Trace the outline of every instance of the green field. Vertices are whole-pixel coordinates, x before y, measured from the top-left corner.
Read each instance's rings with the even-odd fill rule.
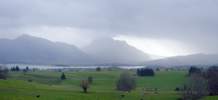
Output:
[[[123,70],[118,70],[108,71],[104,70],[99,72],[93,71],[65,72],[67,80],[61,81],[60,78],[61,72],[47,71],[42,71],[28,72],[25,74],[22,72],[10,72],[7,80],[0,80],[0,100],[139,100],[143,97],[143,100],[176,100],[180,97],[180,93],[174,91],[175,88],[181,86],[186,80],[186,71],[162,71],[156,72],[155,77],[136,77],[137,81],[137,88],[133,91],[129,93],[125,93],[116,91],[115,86],[116,81]],[[80,80],[88,78],[86,77],[91,76],[94,78],[93,83],[90,87],[87,94],[83,93],[80,87]],[[144,88],[152,89],[157,88],[159,93],[154,93],[153,91],[149,91],[145,93],[143,91]],[[203,100],[218,100],[218,97],[207,97]],[[125,94],[125,97],[121,99],[121,94]],[[136,73],[133,71],[129,71],[133,74]],[[39,98],[35,97],[40,94]]]

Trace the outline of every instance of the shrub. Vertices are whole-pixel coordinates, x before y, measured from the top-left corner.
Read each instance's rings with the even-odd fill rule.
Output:
[[[31,79],[26,80],[29,82],[30,82],[34,81]]]
[[[176,87],[175,90],[176,91],[180,91],[180,88]]]
[[[37,98],[40,98],[40,95],[36,95]]]
[[[91,76],[88,77],[88,81],[91,85],[93,82],[93,77]]]

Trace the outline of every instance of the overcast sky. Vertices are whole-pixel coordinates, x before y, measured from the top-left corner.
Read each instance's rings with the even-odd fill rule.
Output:
[[[195,53],[218,53],[218,0],[0,0],[0,38],[14,38],[22,34],[28,34],[45,38],[54,41],[60,41],[75,45],[81,48],[89,44],[93,39],[105,37],[111,37],[120,40],[124,40],[129,44],[145,52],[156,55],[165,56],[171,56]]]

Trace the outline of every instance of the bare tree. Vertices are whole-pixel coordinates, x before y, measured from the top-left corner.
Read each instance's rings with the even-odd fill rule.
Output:
[[[89,83],[88,80],[82,80],[80,84],[80,86],[83,90],[84,94],[85,92],[86,94],[89,87]]]
[[[198,100],[207,95],[208,94],[207,87],[207,81],[199,74],[192,74],[189,78],[187,82],[184,86],[183,91],[183,100]]]
[[[116,85],[117,89],[117,90],[122,91],[126,91],[130,92],[131,90],[135,89],[136,85],[136,83],[135,79],[130,73],[126,72],[125,72],[121,74],[118,80]]]
[[[206,73],[206,77],[208,81],[208,83],[209,91],[210,95],[218,95],[218,77],[217,79],[218,75],[218,66],[213,66],[209,68]]]

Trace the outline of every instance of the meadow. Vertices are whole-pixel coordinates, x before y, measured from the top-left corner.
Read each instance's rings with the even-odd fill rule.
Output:
[[[119,76],[124,70],[103,70],[98,72],[93,70],[92,71],[88,70],[82,71],[66,71],[65,73],[67,80],[60,80],[60,75],[61,77],[62,72],[54,71],[36,71],[32,72],[32,71],[26,73],[20,72],[10,72],[7,80],[0,80],[0,100],[176,100],[182,95],[174,89],[177,87],[181,87],[187,79],[187,71],[161,71],[155,72],[155,77],[139,77],[135,75],[135,71],[131,70],[129,71],[136,77],[137,83],[137,88],[129,93],[125,92],[120,92],[116,90],[116,82]],[[93,78],[93,82],[88,90],[88,93],[83,93],[80,87],[80,80],[85,79],[90,76],[94,77]],[[206,97],[202,100],[218,100],[218,97]],[[157,89],[156,93],[151,89]],[[121,98],[121,95],[125,95],[125,97]],[[144,89],[150,90],[145,92]]]

